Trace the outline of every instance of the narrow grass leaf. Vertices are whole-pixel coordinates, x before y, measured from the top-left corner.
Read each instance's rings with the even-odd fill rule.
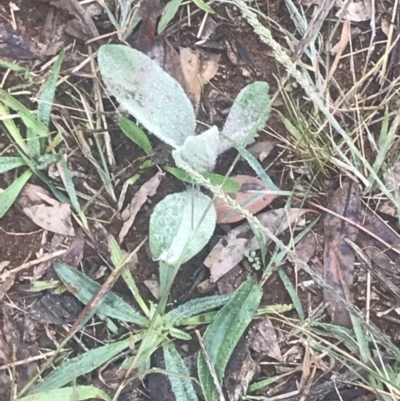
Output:
[[[212,296],[201,298],[196,299],[189,301],[184,304],[179,306],[168,313],[167,312],[166,318],[174,325],[180,325],[181,321],[196,315],[209,311],[213,309],[218,308],[226,304],[231,297],[230,295],[215,295],[217,296]]]
[[[65,54],[65,49],[63,49],[58,56],[55,62],[52,67],[50,75],[46,81],[43,88],[38,104],[37,117],[46,127],[49,127],[50,120],[51,116],[51,112],[54,100],[58,78],[61,66],[61,64]],[[40,152],[43,153],[45,145],[45,138],[40,138]]]
[[[36,176],[37,176],[46,184],[57,199],[62,203],[70,203],[70,201],[62,192],[57,189],[54,185],[37,167],[33,160],[26,156],[23,152],[19,151],[20,156],[23,158],[26,164]]]
[[[4,173],[5,172],[16,168],[22,166],[26,165],[25,161],[20,157],[15,157],[9,156],[11,157],[0,157],[0,173]]]
[[[270,385],[276,382],[284,377],[294,373],[295,372],[291,371],[286,373],[279,375],[268,377],[269,378],[254,383],[249,386],[248,391],[251,393]]]
[[[134,298],[146,316],[149,316],[149,310],[145,302],[141,296],[139,290],[133,277],[128,263],[127,266],[122,270],[121,275],[132,294]],[[111,260],[114,266],[116,267],[123,263],[124,256],[120,247],[117,241],[114,237],[110,235],[108,240],[109,244],[109,248],[111,256]]]
[[[99,347],[86,352],[76,357],[63,362],[58,368],[48,376],[31,391],[31,394],[35,394],[59,388],[71,382],[80,376],[90,372],[96,369],[129,347],[133,343],[132,339],[128,338],[127,339],[117,342]]]
[[[28,170],[24,173],[17,179],[7,188],[2,192],[0,192],[0,218],[2,218],[13,204],[16,199],[23,188],[32,175],[32,171]]]
[[[249,165],[263,182],[272,190],[278,191],[278,188],[276,185],[269,176],[264,170],[260,163],[258,161],[251,153],[241,146],[240,146],[236,143],[231,142],[235,148],[244,159],[246,160]]]
[[[125,135],[132,141],[141,148],[148,154],[153,153],[153,148],[150,141],[148,137],[141,127],[140,127],[128,118],[124,117],[121,117],[118,122],[119,126]]]
[[[183,0],[172,0],[167,3],[167,4],[164,9],[158,25],[157,32],[159,34],[161,34],[165,29],[176,14]]]
[[[100,287],[98,283],[88,277],[74,268],[65,264],[59,262],[55,262],[54,267],[58,275],[69,290],[74,295],[83,303],[86,305],[94,296]],[[112,318],[141,325],[147,325],[148,322],[146,318],[142,316],[121,298],[112,292],[109,292],[101,303],[96,307],[96,313]]]
[[[213,14],[214,12],[215,11],[202,0],[192,0],[196,5],[197,7],[206,12],[209,13]]]
[[[4,103],[8,107],[16,111],[19,115],[23,121],[26,127],[34,131],[38,137],[42,137],[46,138],[48,134],[48,130],[46,126],[28,109],[25,106],[12,96],[2,89],[0,89],[0,102]]]
[[[98,388],[91,386],[80,386],[68,387],[60,389],[56,389],[48,391],[26,396],[17,400],[18,401],[48,401],[63,400],[80,401],[90,399],[101,399],[107,401],[111,401],[111,397],[107,395],[104,391]]]
[[[300,299],[294,287],[286,273],[282,268],[279,268],[278,271],[280,277],[288,293],[292,300],[294,306],[298,314],[299,318],[300,321],[303,322],[305,317],[304,314]]]
[[[19,130],[16,125],[13,119],[5,119],[4,118],[3,123],[7,129],[9,134],[20,149],[23,152],[27,155],[29,154],[29,150],[26,143],[26,140],[22,138],[22,137]],[[6,117],[10,114],[8,109],[4,104],[0,102],[0,116],[5,117]]]
[[[31,72],[27,69],[18,65],[18,64],[11,63],[4,60],[0,59],[0,67],[12,70],[12,71],[23,74],[24,80],[25,78],[28,82],[28,86],[29,85],[33,83],[33,78]],[[22,84],[24,85],[18,85],[17,87],[25,87],[26,85]],[[12,89],[16,89],[16,87],[15,87]]]
[[[63,170],[65,181],[65,188],[68,194],[71,204],[75,210],[78,214],[81,220],[84,227],[88,229],[88,224],[87,219],[79,203],[74,184],[64,156],[61,156],[61,166]]]
[[[223,176],[218,174],[210,173],[204,172],[206,173],[201,173],[202,176],[210,180],[211,184],[215,186],[221,186],[222,191],[229,193],[235,193],[239,191],[241,186],[237,180]],[[193,180],[188,173],[184,170],[180,168],[171,167],[167,166],[162,167],[168,172],[180,180],[187,183],[193,183]]]
[[[198,399],[190,377],[189,371],[182,358],[176,349],[174,345],[169,343],[163,346],[163,350],[166,370],[177,375],[172,376],[168,376],[171,386],[173,392],[175,396],[176,401],[197,401]],[[187,376],[187,379],[183,378],[183,376]]]
[[[262,294],[262,289],[251,277],[242,284],[225,305],[216,315],[212,324],[207,329],[204,335],[204,342],[210,358],[214,366],[218,380],[222,382],[227,364],[235,347],[254,316],[257,310]],[[206,401],[217,401],[218,395],[214,382],[209,370],[203,354],[199,354],[198,369],[200,382]]]

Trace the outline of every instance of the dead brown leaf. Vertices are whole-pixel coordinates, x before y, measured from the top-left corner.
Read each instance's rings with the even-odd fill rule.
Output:
[[[349,291],[349,287],[353,284],[354,262],[354,251],[345,241],[346,238],[354,242],[357,238],[358,230],[355,226],[333,215],[328,213],[324,220],[324,232],[325,236],[324,257],[324,277],[327,284],[331,286],[344,298],[351,303],[352,301]],[[328,204],[328,208],[337,214],[341,215],[357,223],[360,221],[360,194],[358,185],[347,178],[343,183],[342,187],[335,192]],[[324,299],[327,304],[327,309],[334,323],[342,326],[351,327],[351,322],[350,315],[343,303],[339,302],[335,296],[329,291],[324,288]]]
[[[248,335],[248,341],[249,347],[259,354],[259,358],[266,356],[281,361],[283,360],[277,336],[276,335],[275,330],[269,318],[265,316],[264,318],[255,322],[251,328]]]
[[[119,234],[119,242],[122,243],[124,239],[132,225],[135,219],[137,214],[143,205],[147,202],[148,198],[154,196],[161,181],[165,173],[159,172],[144,184],[141,187],[135,195],[132,200],[127,207],[123,210],[122,214],[122,218],[124,222],[123,226]]]
[[[254,251],[259,249],[259,245],[248,223],[244,223],[230,231],[226,236],[222,237],[212,250],[203,263],[211,270],[210,282],[215,282],[232,269],[243,259],[245,251]],[[308,211],[305,209],[292,208],[289,211],[283,208],[260,213],[257,217],[263,225],[276,235],[280,234],[296,221],[300,217]],[[264,237],[265,241],[268,238]]]
[[[73,29],[76,31],[80,31],[86,36],[92,38],[98,37],[99,33],[90,15],[82,5],[76,0],[43,0],[56,7],[64,10],[76,18],[76,23],[73,24]],[[75,36],[75,34],[72,35]]]
[[[18,204],[22,207],[24,214],[40,227],[46,230],[63,235],[74,236],[75,234],[71,219],[71,212],[70,205],[61,203],[50,197],[50,195],[47,191],[40,187],[32,184],[27,184],[24,188],[18,200]],[[44,204],[44,202],[48,203],[49,205]]]
[[[224,384],[227,392],[229,401],[237,401],[241,399],[243,395],[247,393],[248,387],[259,369],[258,364],[253,359],[250,352],[248,343],[245,337],[243,337],[236,346],[231,356],[226,368]]]
[[[277,197],[276,195],[264,194],[261,193],[256,197],[258,191],[271,191],[271,188],[261,180],[255,177],[244,175],[238,175],[231,178],[239,182],[241,186],[240,190],[237,193],[229,194],[229,196],[253,214],[256,214],[267,206]],[[241,214],[233,212],[230,206],[218,197],[215,202],[215,207],[217,214],[217,223],[234,223],[243,220],[244,218]]]
[[[9,274],[11,275],[7,276],[2,280],[0,278],[0,300],[1,300],[12,286],[14,283],[15,278],[15,274]],[[4,262],[0,262],[0,273],[11,263],[8,261],[2,261]]]

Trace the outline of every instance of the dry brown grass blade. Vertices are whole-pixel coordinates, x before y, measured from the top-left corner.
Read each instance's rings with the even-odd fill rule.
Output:
[[[324,250],[324,277],[326,282],[337,290],[348,302],[352,302],[346,295],[353,282],[354,264],[355,255],[352,249],[345,241],[346,238],[355,241],[358,233],[358,229],[345,221],[334,216],[327,214],[324,220],[325,247]],[[336,191],[330,201],[328,207],[337,213],[345,216],[356,222],[359,221],[361,204],[359,188],[357,184],[348,179],[343,184],[343,186]],[[334,323],[342,326],[351,327],[351,323],[350,314],[343,304],[338,302],[329,291],[324,290],[324,299],[328,304],[328,312],[331,316]]]

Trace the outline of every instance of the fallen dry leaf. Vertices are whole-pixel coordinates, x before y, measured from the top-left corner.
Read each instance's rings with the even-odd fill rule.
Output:
[[[236,346],[231,356],[226,368],[224,383],[228,396],[228,401],[237,401],[241,399],[243,395],[247,393],[248,386],[252,381],[254,377],[259,370],[258,364],[253,359],[250,352],[248,343],[245,337],[243,337]]]
[[[271,188],[261,180],[255,177],[244,175],[238,175],[230,178],[237,180],[241,184],[241,188],[237,193],[229,194],[228,195],[247,210],[254,214],[256,214],[270,204],[277,196],[268,194],[263,194],[259,191],[271,191]],[[217,223],[234,223],[243,220],[244,218],[241,214],[233,212],[230,206],[218,197],[215,202],[215,207],[217,214]]]
[[[327,284],[333,287],[339,295],[351,303],[352,301],[349,291],[349,287],[353,284],[354,262],[355,257],[353,249],[345,242],[346,238],[354,242],[357,238],[358,230],[355,226],[334,215],[327,213],[324,220],[324,233],[325,237],[324,254],[324,278]],[[360,219],[360,193],[358,185],[347,178],[343,183],[342,187],[335,192],[328,204],[328,208],[337,214],[341,215],[355,222],[359,223]],[[340,325],[347,327],[351,327],[351,322],[350,315],[343,303],[339,302],[332,292],[324,289],[324,299],[327,304],[327,309],[334,323]]]
[[[27,184],[24,188],[17,202],[26,216],[30,218],[35,224],[44,229],[58,234],[72,236],[76,235],[72,224],[71,217],[71,212],[70,205],[68,204],[61,203],[52,198],[48,192],[39,186],[31,184]]]
[[[341,9],[338,11],[337,16],[340,16],[343,10],[345,9],[345,17],[348,21],[353,22],[358,22],[367,21],[371,19],[372,13],[371,0],[362,0],[360,1],[352,1],[348,2],[344,1],[342,2]]]
[[[82,5],[76,0],[43,0],[56,7],[64,10],[76,18],[76,22],[75,29],[79,29],[82,33],[91,38],[98,37],[99,33],[90,15]]]
[[[135,195],[132,200],[122,212],[122,218],[124,221],[123,226],[119,234],[119,242],[122,243],[124,239],[132,225],[135,219],[137,214],[141,208],[147,201],[149,197],[154,196],[164,174],[165,173],[159,172],[144,184],[140,188]]]
[[[255,322],[251,328],[247,337],[248,341],[249,347],[259,354],[259,358],[266,356],[277,360],[282,361],[282,356],[275,330],[269,318],[264,316],[262,319]]]
[[[255,157],[261,161],[259,162],[263,162],[265,159],[270,153],[274,148],[276,145],[275,141],[268,140],[266,141],[257,142],[249,146],[247,150]]]
[[[14,274],[10,274],[10,275],[5,277],[1,282],[1,278],[0,281],[0,300],[1,300],[12,286],[14,284],[15,276]],[[0,273],[11,263],[8,261],[2,261],[4,262],[0,262]]]
[[[179,57],[180,59],[180,64],[184,79],[184,86],[185,91],[192,103],[196,114],[198,110],[201,96],[202,86],[213,78],[217,72],[219,64],[220,55],[215,55],[209,54],[207,58],[201,56],[199,50],[192,50],[189,48],[181,48]]]
[[[244,258],[245,251],[254,251],[259,249],[259,244],[252,231],[250,225],[246,222],[232,230],[225,236],[221,238],[204,261],[204,264],[210,269],[211,273],[210,281],[215,282],[232,269]],[[260,213],[257,217],[263,225],[276,235],[280,234],[296,221],[300,217],[308,211],[306,209],[292,208],[289,211],[283,208]],[[268,238],[264,237],[265,241]]]

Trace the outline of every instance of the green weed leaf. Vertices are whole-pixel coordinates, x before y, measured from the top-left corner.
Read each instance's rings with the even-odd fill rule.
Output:
[[[60,262],[55,262],[54,267],[58,275],[71,293],[77,297],[80,301],[86,305],[93,297],[101,286],[99,284],[74,268]],[[144,326],[148,324],[147,319],[134,310],[133,307],[128,304],[113,292],[109,292],[101,303],[96,307],[96,313],[123,321],[129,322]]]
[[[42,401],[67,400],[80,401],[90,399],[101,399],[107,401],[111,401],[111,397],[107,395],[104,391],[98,388],[91,386],[80,386],[67,387],[62,389],[56,389],[48,391],[26,396],[17,400],[18,401]]]
[[[7,188],[2,192],[0,192],[0,220],[13,204],[15,200],[25,185],[32,175],[32,171],[28,170],[18,178]]]
[[[226,304],[231,297],[230,295],[218,295],[195,299],[187,302],[181,305],[166,314],[168,315],[164,316],[170,321],[172,325],[179,325],[182,320],[211,310],[222,306]]]
[[[187,163],[190,166],[195,170],[199,172],[205,172],[214,170],[218,154],[218,149],[220,140],[218,127],[213,126],[202,134],[188,137],[182,146],[172,152],[175,162],[178,167],[184,168]]]
[[[0,173],[3,173],[21,166],[26,165],[25,161],[20,157],[0,157]]]
[[[96,369],[129,347],[134,341],[129,338],[124,340],[96,348],[86,352],[61,364],[55,371],[48,376],[31,391],[31,394],[35,394],[59,388],[71,382],[80,376],[90,372]],[[57,401],[57,398],[52,399]]]
[[[234,193],[239,191],[241,186],[239,182],[234,179],[230,178],[226,178],[225,176],[217,174],[211,173],[201,173],[205,178],[209,179],[212,185],[217,186],[221,186],[222,191],[229,193]],[[187,172],[183,169],[166,166],[165,165],[164,169],[168,172],[173,175],[180,180],[187,183],[193,183],[193,180]]]
[[[193,107],[180,84],[175,80],[151,59],[141,52],[123,45],[102,45],[98,53],[98,60],[102,77],[110,94],[116,97],[119,103],[125,108],[149,131],[174,148],[181,146],[187,137],[194,135],[196,122]]]
[[[153,149],[151,143],[142,128],[141,128],[136,124],[128,118],[124,117],[121,117],[118,122],[119,126],[125,135],[148,154],[153,153]]]
[[[177,376],[168,376],[171,386],[173,392],[175,396],[175,401],[197,401],[198,399],[192,383],[188,369],[185,364],[182,358],[176,349],[173,344],[167,344],[163,346],[164,359],[167,372],[176,373]],[[187,376],[187,379],[183,378],[183,376]]]
[[[202,0],[192,0],[196,5],[198,7],[202,10],[208,13],[209,13],[213,14],[214,12],[215,11]]]
[[[155,208],[150,220],[149,237],[150,249],[155,260],[161,260],[170,265],[174,265],[178,262],[185,263],[199,252],[208,242],[215,229],[216,221],[216,214],[213,205],[210,206],[211,199],[197,190],[187,190],[187,191],[166,196]]]
[[[167,4],[164,9],[158,25],[157,32],[159,34],[161,34],[165,29],[176,14],[183,0],[172,0],[167,3]]]
[[[248,143],[244,143],[249,137],[253,130],[257,131],[264,126],[269,116],[267,108],[270,103],[270,99],[268,95],[269,85],[265,82],[256,81],[242,89],[235,100],[221,134],[221,138],[218,153],[221,154],[232,146],[230,141],[224,138],[229,138],[240,146],[244,146]]]
[[[237,290],[226,304],[216,315],[212,324],[207,329],[204,335],[204,342],[210,358],[214,366],[218,380],[222,382],[224,375],[226,366],[235,347],[257,310],[262,294],[262,288],[249,277]],[[213,379],[209,371],[203,354],[200,354],[198,361],[198,371],[200,381],[206,401],[218,401],[218,396]]]

